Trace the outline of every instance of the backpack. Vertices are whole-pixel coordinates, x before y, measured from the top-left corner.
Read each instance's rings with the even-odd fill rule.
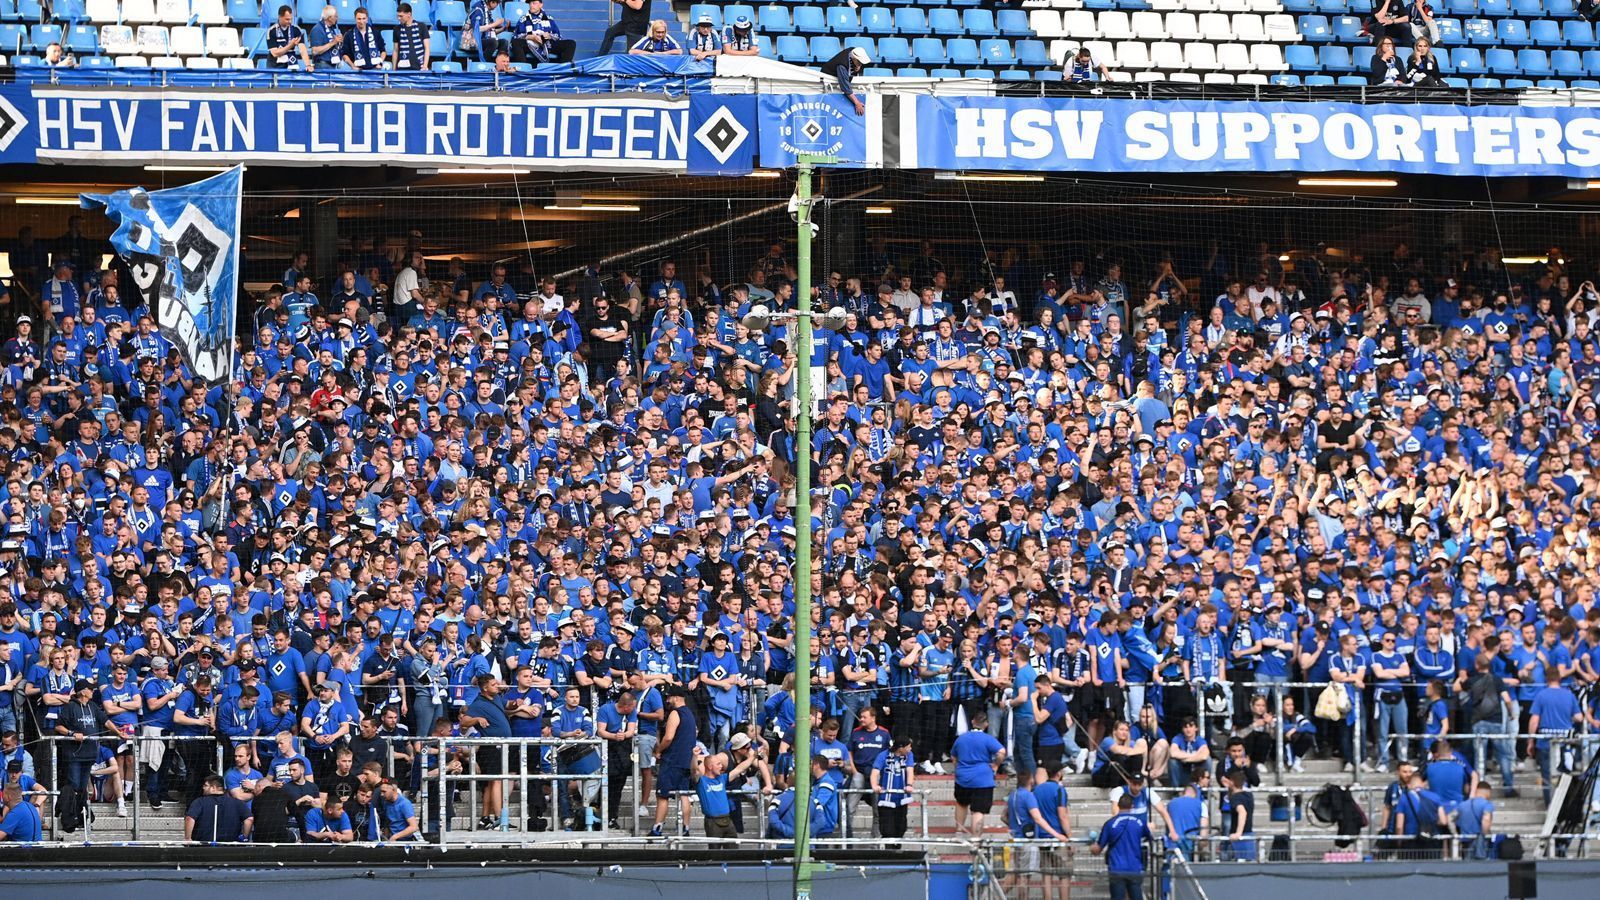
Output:
[[[80,790],[69,784],[63,784],[60,788],[56,804],[56,814],[59,820],[61,830],[68,833],[75,832],[84,825],[84,795]]]
[[[1350,846],[1368,825],[1367,816],[1345,787],[1329,783],[1313,797],[1307,809],[1308,815],[1318,824],[1335,827],[1341,839],[1335,841],[1335,845],[1341,848]]]

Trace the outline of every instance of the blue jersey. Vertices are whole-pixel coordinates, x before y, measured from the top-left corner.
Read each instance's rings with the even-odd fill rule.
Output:
[[[1146,822],[1134,815],[1127,813],[1118,813],[1103,825],[1095,844],[1103,849],[1108,871],[1113,874],[1124,875],[1138,875],[1144,873],[1144,843],[1153,837]]]

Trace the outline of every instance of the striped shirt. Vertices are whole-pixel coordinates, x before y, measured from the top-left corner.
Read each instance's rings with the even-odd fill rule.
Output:
[[[414,22],[410,25],[399,25],[394,30],[394,39],[395,67],[399,69],[409,69],[416,70],[421,68],[427,51],[429,37],[428,26]]]

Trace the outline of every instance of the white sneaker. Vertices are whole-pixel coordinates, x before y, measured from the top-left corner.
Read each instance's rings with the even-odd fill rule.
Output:
[[[940,763],[934,763],[934,769],[936,774],[943,775],[948,774],[942,762]]]
[[[119,798],[117,805],[116,814],[118,817],[125,818],[129,817],[129,811],[124,799]]]
[[[1088,772],[1090,763],[1090,751],[1086,748],[1081,750],[1076,754],[1075,761],[1075,771],[1080,774]]]
[[[1296,773],[1303,773],[1305,770],[1303,764],[1300,760],[1296,760],[1290,765],[1290,770]]]
[[[934,774],[935,770],[933,764],[925,760],[919,766],[920,771],[924,774],[928,774],[929,775]]]
[[[1360,767],[1362,772],[1369,773],[1375,773],[1379,771],[1379,768],[1375,766],[1369,761],[1363,761]]]

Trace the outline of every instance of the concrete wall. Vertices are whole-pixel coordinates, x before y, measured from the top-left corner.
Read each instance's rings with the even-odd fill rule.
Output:
[[[1207,864],[1193,866],[1195,878],[1175,877],[1174,892],[1179,900],[1279,900],[1294,896],[1313,896],[1318,900],[1505,900],[1508,896],[1507,862],[1367,862],[1357,863]],[[1538,900],[1592,900],[1600,894],[1600,860],[1539,860],[1534,862]]]

